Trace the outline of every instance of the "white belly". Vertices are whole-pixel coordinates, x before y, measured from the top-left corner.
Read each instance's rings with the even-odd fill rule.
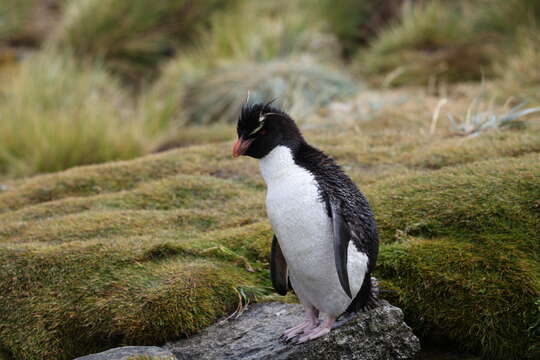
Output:
[[[332,223],[320,198],[315,180],[312,174],[303,168],[295,164],[289,149],[279,145],[260,161],[261,172],[268,186],[266,202],[267,213],[289,267],[289,275],[294,289],[301,300],[314,306],[322,312],[336,316],[344,312],[352,301],[342,289],[337,274],[334,256]],[[351,290],[353,297],[357,294],[361,286],[367,267],[367,258],[365,254],[358,252],[351,242],[348,251],[348,271]]]

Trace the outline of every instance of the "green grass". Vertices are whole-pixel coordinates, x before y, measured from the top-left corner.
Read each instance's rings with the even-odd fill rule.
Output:
[[[507,57],[496,64],[495,71],[500,80],[495,83],[495,91],[499,96],[508,98],[512,97],[525,100],[532,104],[536,105],[540,104],[540,71],[537,65],[540,60],[540,34],[536,31],[533,30],[529,31],[524,31],[518,38],[518,42],[517,49]]]
[[[401,11],[404,1],[386,0],[381,1],[379,0],[356,1],[352,0],[324,0],[316,2],[315,11],[317,15],[325,19],[331,32],[335,34],[339,39],[343,46],[345,54],[348,56],[354,53],[360,47],[364,46],[377,37],[378,33],[387,25],[401,16]]]
[[[355,62],[359,72],[366,75],[379,75],[381,81],[385,86],[410,84],[423,85],[443,82],[475,81],[488,77],[495,77],[499,74],[493,68],[501,59],[527,49],[520,50],[517,46],[519,32],[531,28],[535,33],[540,14],[540,6],[526,0],[496,1],[489,5],[481,0],[448,2],[433,0],[406,7],[399,21],[384,28],[368,47],[357,54]]]
[[[84,59],[93,58],[104,61],[107,66],[132,82],[140,82],[141,78],[148,77],[160,62],[168,57],[177,47],[192,41],[197,29],[205,24],[212,13],[227,6],[228,2],[221,0],[194,1],[190,0],[167,0],[153,3],[143,0],[121,0],[117,1],[99,0],[85,0],[81,1],[68,1],[62,21],[49,41],[52,45],[69,50]]]
[[[2,1],[0,4],[0,42],[7,40],[20,40],[21,37],[24,37],[25,27],[29,17],[30,12],[35,4],[35,0],[21,0],[19,1]]]
[[[489,41],[477,39],[482,36],[477,34],[468,14],[457,4],[438,1],[430,1],[425,4],[411,7],[404,12],[400,22],[388,27],[383,30],[366,51],[360,52],[357,56],[357,66],[362,73],[369,74],[382,74],[386,76],[385,85],[426,84],[430,81],[445,81],[450,82],[472,80],[478,80],[487,73],[495,48]]]
[[[140,124],[130,120],[129,98],[116,80],[100,67],[91,65],[78,65],[69,54],[60,54],[52,52],[45,52],[33,56],[24,62],[16,72],[1,89],[0,114],[0,173],[17,176],[60,170],[72,166],[133,157],[142,153],[144,148]],[[129,120],[131,126],[125,126]]]
[[[348,79],[337,71],[334,64],[339,61],[339,47],[332,37],[322,33],[319,19],[304,17],[302,11],[302,1],[277,1],[270,4],[255,2],[241,2],[227,11],[218,13],[211,17],[209,28],[201,32],[194,48],[183,49],[163,67],[162,74],[141,98],[139,102],[139,111],[152,131],[158,131],[171,125],[204,124],[218,120],[233,122],[232,115],[238,104],[246,99],[247,91],[251,91],[252,100],[279,97],[287,107],[296,102],[301,114],[313,111],[336,95],[348,95],[354,87]],[[256,14],[257,21],[245,21]],[[313,77],[313,86],[305,83]],[[314,95],[320,91],[319,99]],[[310,59],[304,59],[306,53]]]
[[[529,348],[535,344],[533,326],[540,315],[534,304],[540,297],[540,202],[540,156],[534,154],[514,159],[502,158],[443,170],[429,174],[404,177],[371,186],[368,191],[378,217],[378,225],[383,244],[378,274],[399,292],[397,302],[404,307],[408,322],[425,338],[441,338],[456,343],[463,349],[481,352],[486,358],[519,359],[531,354]]]

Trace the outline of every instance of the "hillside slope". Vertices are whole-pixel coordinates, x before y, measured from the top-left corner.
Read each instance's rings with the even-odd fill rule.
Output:
[[[272,233],[264,211],[264,186],[254,159],[231,159],[229,143],[187,147],[130,161],[83,167],[8,183],[8,189],[0,193],[0,306],[0,346],[18,359],[66,359],[121,344],[157,344],[195,332],[245,303],[270,295],[267,258]],[[343,121],[336,126],[316,126],[305,132],[308,140],[337,158],[366,194],[375,209],[382,241],[380,260],[377,273],[386,287],[397,291],[386,296],[403,308],[409,323],[427,342],[434,338],[495,359],[518,359],[538,352],[540,281],[540,127],[533,120],[524,128],[484,134],[471,140],[452,136],[444,131],[428,136],[422,135],[430,116],[418,110],[427,105],[401,104],[366,121],[354,123]],[[415,109],[409,117],[403,108]]]

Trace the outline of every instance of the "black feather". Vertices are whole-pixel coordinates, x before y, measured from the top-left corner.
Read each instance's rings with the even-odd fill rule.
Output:
[[[289,286],[288,269],[286,261],[279,244],[277,237],[274,234],[272,241],[271,253],[270,260],[270,268],[271,278],[272,284],[277,293],[281,295],[286,295],[288,291]]]
[[[344,229],[348,229],[349,237],[343,237],[344,241],[339,240],[335,253],[341,257],[346,255],[344,244],[352,242],[358,250],[368,255],[368,267],[360,290],[347,311],[368,307],[375,303],[374,287],[371,280],[371,274],[375,268],[378,254],[378,236],[374,216],[367,200],[354,183],[343,171],[332,158],[307,143],[293,120],[285,112],[266,104],[247,104],[242,107],[237,129],[239,137],[245,137],[258,126],[258,117],[267,113],[263,135],[257,135],[245,154],[260,159],[277,146],[282,145],[291,149],[295,163],[312,173],[318,185],[320,200],[325,203],[328,215],[342,223],[335,232],[339,233]],[[346,263],[336,258],[336,266],[338,273],[346,273]],[[347,282],[340,274],[340,281],[346,292],[350,294],[346,289]]]

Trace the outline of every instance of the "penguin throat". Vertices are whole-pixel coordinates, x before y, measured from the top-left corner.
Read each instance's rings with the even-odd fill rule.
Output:
[[[264,157],[259,160],[260,171],[267,185],[275,181],[286,177],[297,171],[298,171],[299,166],[295,163],[291,149],[282,145],[277,146]]]

